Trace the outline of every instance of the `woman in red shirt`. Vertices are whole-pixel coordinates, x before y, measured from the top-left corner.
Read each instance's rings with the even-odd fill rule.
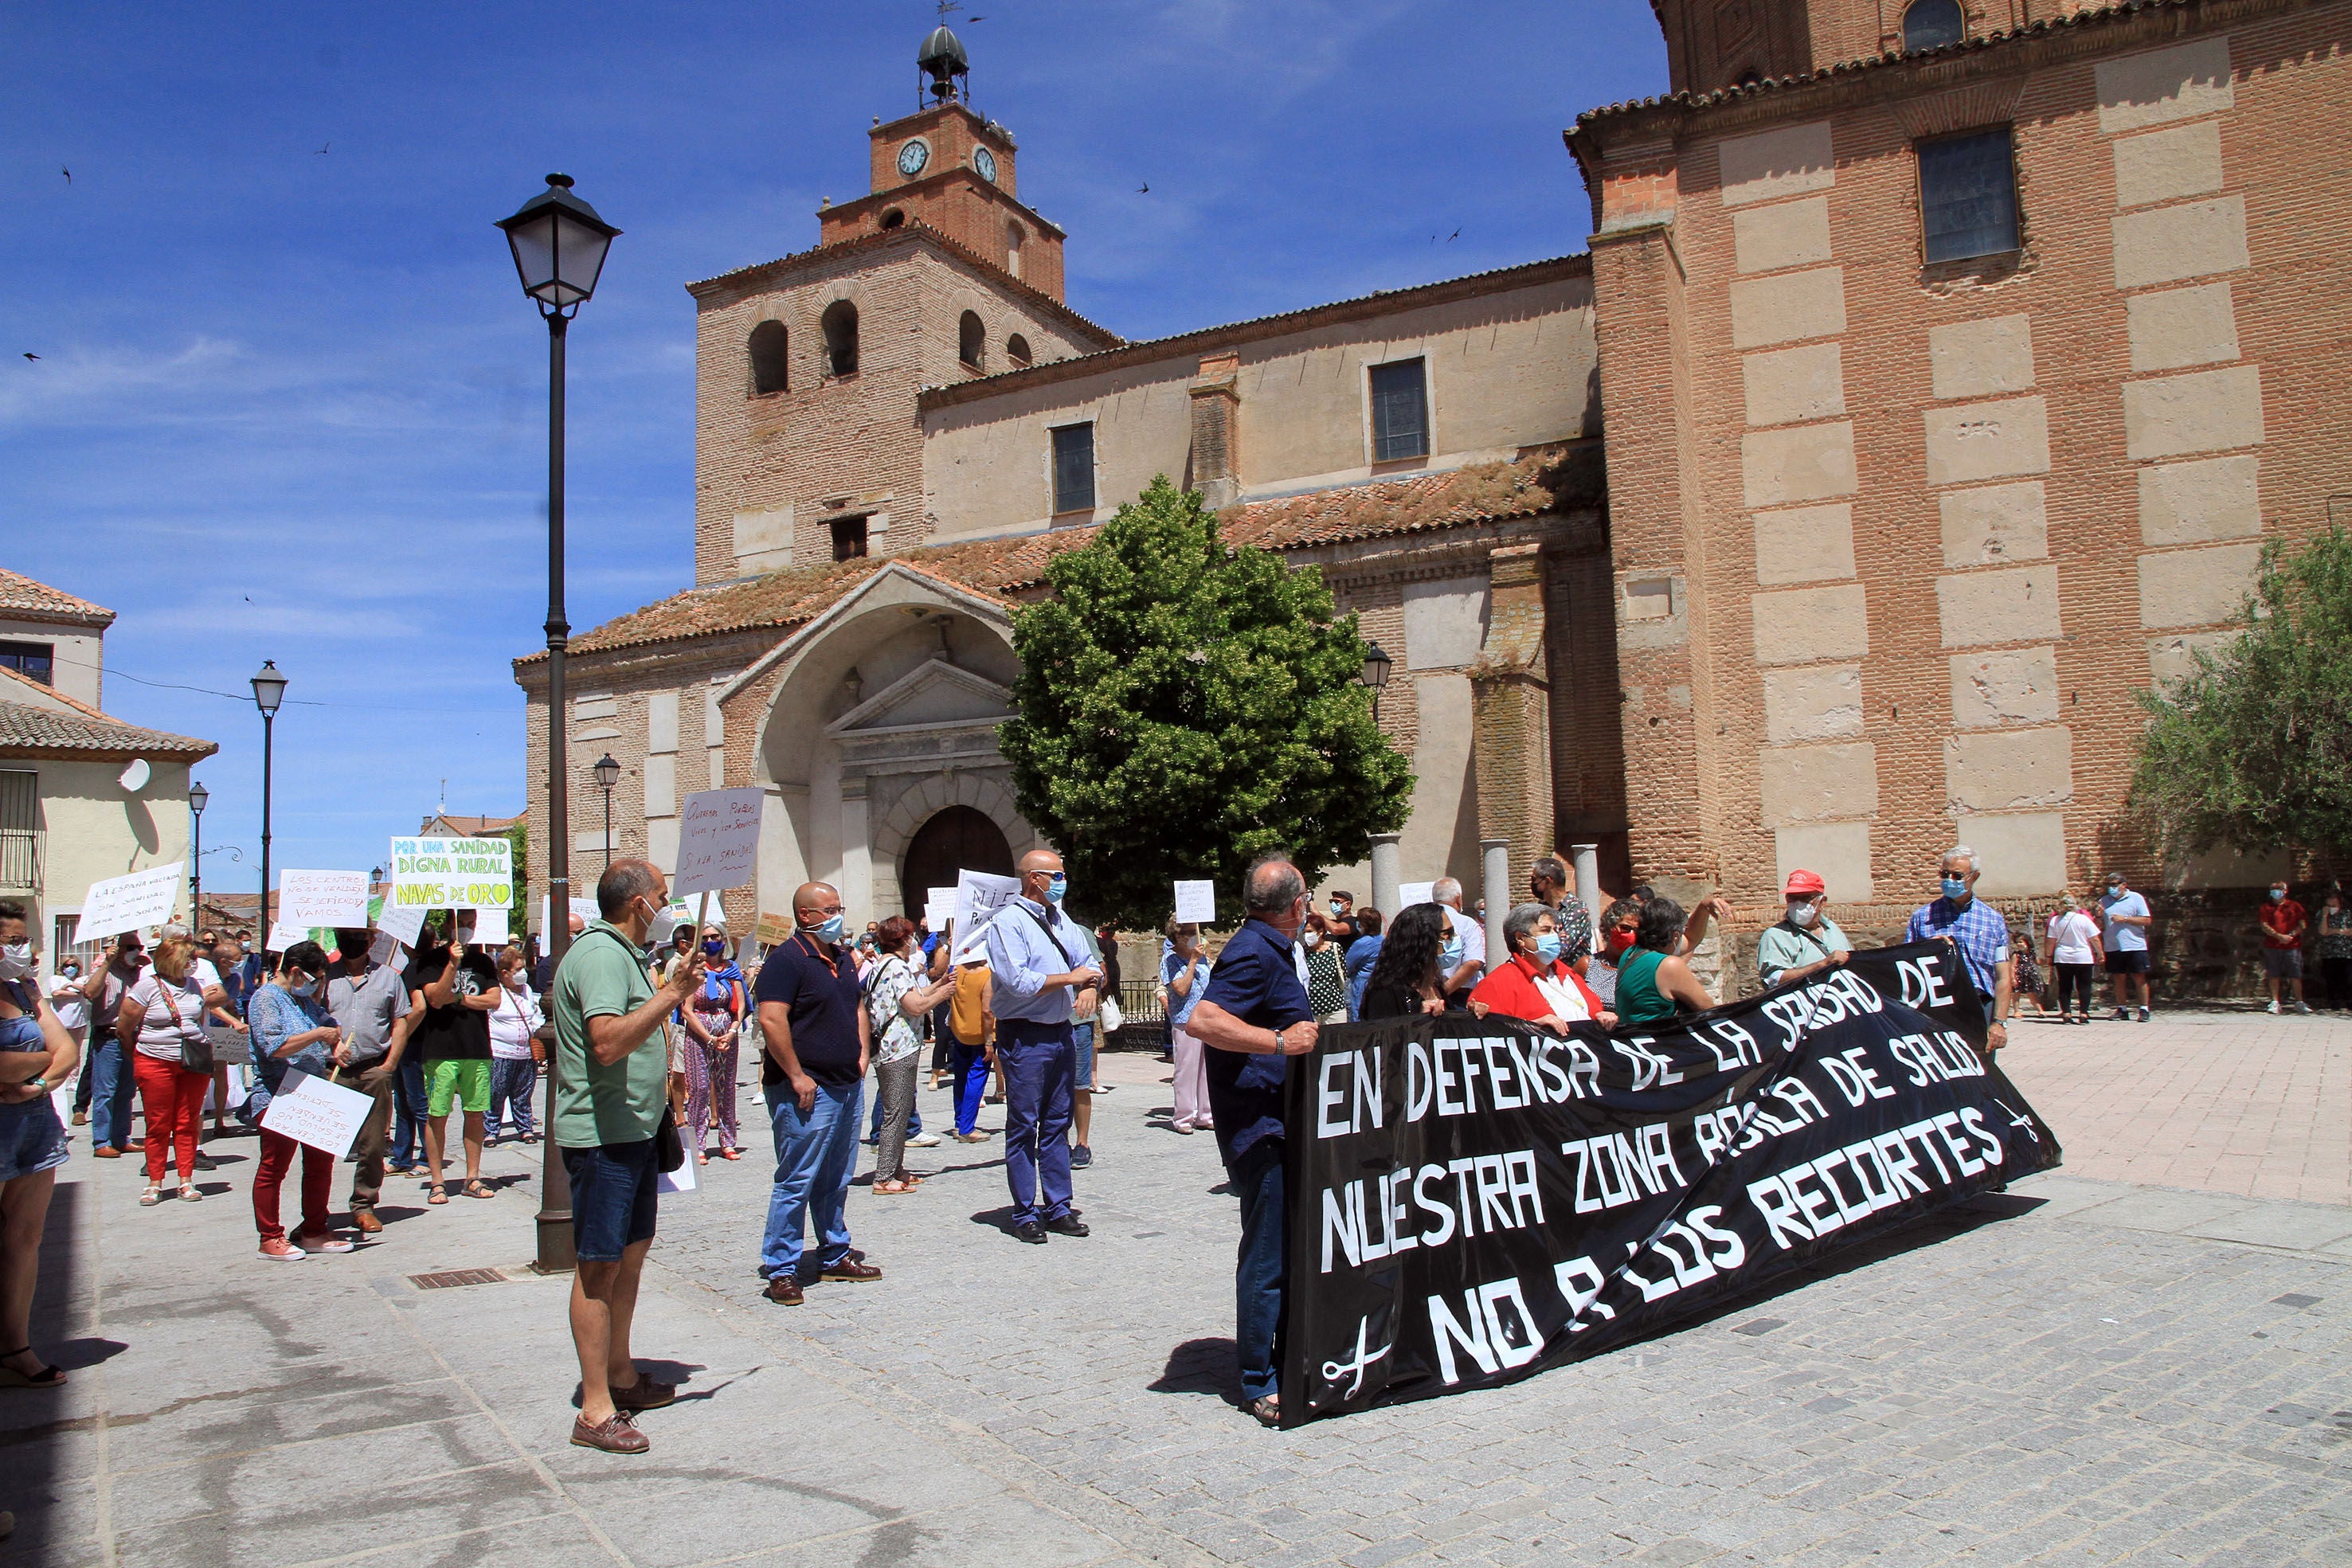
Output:
[[[1560,959],[1561,940],[1552,911],[1541,904],[1524,904],[1512,909],[1503,926],[1510,958],[1492,970],[1472,993],[1469,1007],[1479,1015],[1496,1014],[1523,1019],[1563,1036],[1571,1022],[1591,1020],[1608,1030],[1617,1021],[1575,971]]]

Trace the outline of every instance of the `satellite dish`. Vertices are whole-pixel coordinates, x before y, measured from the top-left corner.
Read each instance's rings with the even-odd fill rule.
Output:
[[[119,777],[120,786],[128,792],[136,794],[149,783],[152,771],[145,759],[133,759]]]

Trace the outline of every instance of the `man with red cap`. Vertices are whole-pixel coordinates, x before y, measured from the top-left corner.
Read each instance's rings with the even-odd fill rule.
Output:
[[[1759,977],[1767,989],[1786,982],[1801,981],[1848,961],[1852,946],[1843,932],[1826,915],[1826,885],[1820,874],[1801,868],[1790,873],[1784,889],[1786,910],[1783,918],[1767,929],[1760,937],[1758,951]]]

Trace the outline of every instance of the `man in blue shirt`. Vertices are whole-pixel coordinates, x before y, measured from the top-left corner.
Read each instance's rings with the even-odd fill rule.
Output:
[[[1958,949],[1984,1003],[1988,1021],[1987,1055],[2006,1045],[2005,1020],[2011,1008],[2014,968],[2006,918],[1975,900],[1972,890],[1981,872],[1979,857],[1965,844],[1951,849],[1942,860],[1940,896],[1915,912],[1908,924],[1906,941],[1945,939]]]
[[[1247,920],[1225,946],[1186,1028],[1207,1046],[1206,1072],[1216,1137],[1243,1214],[1236,1281],[1237,1343],[1244,1396],[1256,1418],[1269,1427],[1279,1421],[1277,1341],[1286,1282],[1283,1095],[1287,1057],[1312,1052],[1319,1033],[1307,992],[1304,958],[1297,944],[1309,905],[1306,882],[1297,866],[1272,859],[1250,868],[1243,890]]]
[[[802,1305],[804,1231],[812,1223],[819,1238],[819,1277],[825,1281],[870,1281],[882,1274],[852,1248],[845,1201],[856,1162],[860,1100],[870,1053],[870,1026],[853,949],[845,944],[840,894],[827,883],[804,883],[793,893],[794,934],[770,952],[756,984],[762,1042],[761,1092],[771,1115],[777,1162],[758,1271],[769,1281],[765,1298],[781,1305]]]
[[[2151,911],[2144,896],[2134,891],[2122,873],[2109,873],[2102,905],[2105,929],[2103,938],[2106,969],[2112,978],[2116,1006],[2115,1021],[2126,1021],[2133,988],[2137,988],[2139,1022],[2150,1020],[2150,958],[2147,935],[2152,923]]]
[[[992,976],[992,1009],[997,1023],[996,1049],[1005,1084],[1005,1168],[1013,1207],[1013,1233],[1024,1243],[1044,1244],[1048,1230],[1076,1238],[1089,1234],[1072,1206],[1070,1132],[1077,1063],[1074,1019],[1093,1018],[1101,979],[1083,933],[1060,909],[1067,883],[1059,854],[1034,850],[1019,862],[1020,891],[990,920],[984,937]]]

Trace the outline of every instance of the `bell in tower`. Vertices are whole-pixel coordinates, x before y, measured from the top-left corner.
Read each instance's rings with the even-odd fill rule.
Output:
[[[940,6],[941,22],[925,40],[918,56],[919,69],[927,76],[929,96],[935,104],[941,105],[958,101],[969,102],[969,60],[964,47],[945,24],[946,14],[956,7],[944,0]]]

